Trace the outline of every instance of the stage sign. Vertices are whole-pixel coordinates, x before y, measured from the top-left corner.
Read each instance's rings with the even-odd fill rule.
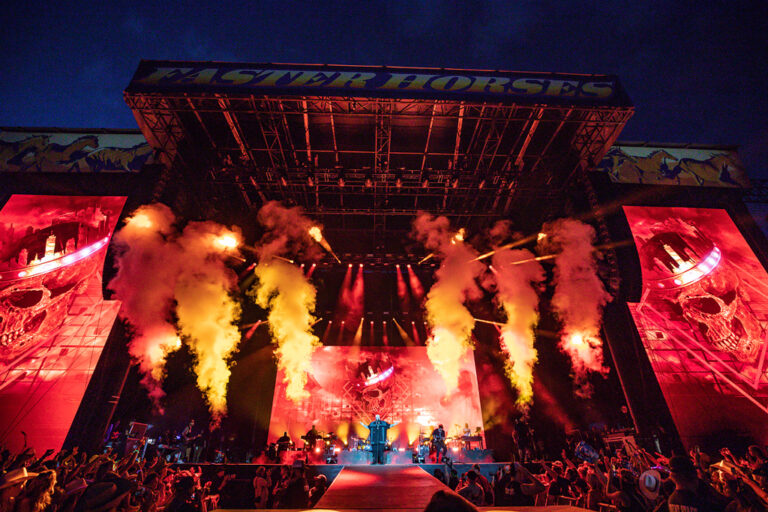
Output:
[[[611,148],[594,171],[607,173],[613,183],[625,183],[659,185],[672,185],[714,187],[734,187],[749,188],[750,184],[742,164],[736,152],[732,150],[636,146],[617,145]]]
[[[483,435],[479,394],[473,354],[469,353],[462,362],[458,389],[447,397],[443,380],[434,369],[427,356],[426,347],[380,347],[325,346],[318,349],[313,355],[312,368],[306,388],[311,396],[297,404],[286,398],[284,375],[278,371],[273,401],[269,433],[269,439],[272,443],[286,431],[300,448],[304,443],[300,438],[314,425],[322,432],[337,434],[339,439],[354,446],[358,439],[366,439],[368,432],[359,425],[359,421],[368,424],[378,413],[383,420],[390,422],[399,421],[403,423],[389,430],[389,438],[393,445],[403,448],[417,440],[420,434],[428,436],[436,425],[442,422],[449,436],[458,434],[457,429],[468,423],[473,432],[477,429]]]
[[[320,65],[252,64],[162,61],[142,61],[127,89],[129,93],[168,91],[187,92],[204,91],[240,94],[282,94],[305,95],[412,97],[481,101],[485,99],[508,100],[516,102],[600,104],[630,106],[629,100],[614,75],[583,75],[460,70]]]
[[[768,326],[768,275],[725,210],[716,209],[625,206],[624,210],[640,255],[643,280],[643,294],[640,302],[629,306],[637,328],[681,437],[689,446],[724,431],[732,431],[751,436],[765,444],[768,440],[768,370],[766,334]]]
[[[24,444],[22,432],[26,432],[29,444],[40,453],[49,448],[60,450],[118,312],[120,302],[104,300],[102,294],[102,270],[110,239],[125,201],[125,197],[48,196],[13,195],[0,211],[0,419],[0,444],[15,450]]]
[[[34,131],[3,129],[0,133],[0,172],[73,172],[139,172],[144,164],[152,162],[152,150],[142,134],[137,132],[119,133],[96,133],[47,131]]]

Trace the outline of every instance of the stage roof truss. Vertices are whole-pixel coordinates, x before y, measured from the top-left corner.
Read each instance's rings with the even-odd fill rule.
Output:
[[[462,99],[369,98],[334,96],[245,95],[173,92],[126,92],[125,96],[149,142],[185,173],[203,176],[224,189],[235,186],[249,208],[258,208],[265,200],[276,199],[301,206],[312,214],[343,225],[350,216],[371,216],[370,227],[377,231],[390,228],[389,218],[414,215],[421,210],[451,215],[465,225],[483,219],[508,216],[515,207],[557,197],[575,176],[597,164],[633,113],[632,106],[592,106],[580,104],[473,102]]]

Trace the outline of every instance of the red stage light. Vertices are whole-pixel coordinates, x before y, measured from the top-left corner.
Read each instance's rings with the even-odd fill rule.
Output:
[[[351,268],[352,266],[352,265],[350,262],[348,265],[348,268]]]
[[[361,262],[359,265],[360,268],[363,268],[363,264]]]
[[[314,262],[312,265],[313,268],[317,266],[316,262],[315,264]]]

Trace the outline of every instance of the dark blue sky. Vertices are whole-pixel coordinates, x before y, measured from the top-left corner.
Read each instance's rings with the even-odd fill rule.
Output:
[[[725,2],[523,1],[446,3],[414,0],[403,2],[333,2],[318,0],[311,2],[212,2],[204,8],[202,2],[55,2],[8,2],[3,10],[4,23],[0,35],[2,77],[0,81],[0,126],[127,127],[137,126],[121,95],[141,58],[425,66],[618,74],[638,110],[621,135],[622,140],[740,144],[743,159],[752,176],[768,177],[768,12],[764,2]]]

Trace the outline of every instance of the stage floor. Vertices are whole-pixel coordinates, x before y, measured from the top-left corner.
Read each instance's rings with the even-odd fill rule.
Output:
[[[421,512],[435,492],[450,489],[418,465],[389,465],[379,466],[351,465],[343,467],[317,505],[315,509],[293,509],[298,510],[364,512],[375,510],[385,512]],[[553,512],[584,512],[581,508],[557,505],[545,507],[480,507],[484,511]],[[216,509],[222,512],[256,512],[249,509]],[[287,509],[272,509],[283,511]]]
[[[440,490],[450,489],[418,466],[372,466],[345,466],[315,507],[319,509],[398,509],[410,508],[422,510],[427,504],[434,493]]]
[[[580,512],[593,512],[591,510],[565,505],[553,505],[549,506],[532,506],[510,507],[478,507],[479,510],[485,512]],[[370,512],[371,509],[360,508],[344,509],[329,509],[315,508],[313,509],[216,509],[210,512],[343,512]],[[424,508],[374,508],[380,512],[422,512]]]

